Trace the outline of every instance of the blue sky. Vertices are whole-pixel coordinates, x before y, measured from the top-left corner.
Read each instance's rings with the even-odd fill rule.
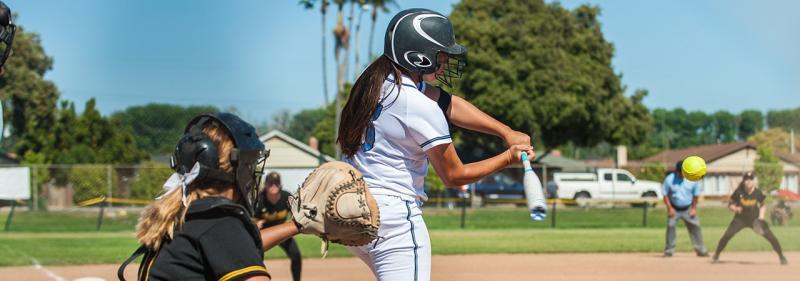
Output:
[[[236,107],[250,122],[264,122],[279,110],[297,111],[323,105],[321,73],[320,18],[318,10],[305,10],[294,0],[269,1],[241,0],[227,2],[204,0],[142,0],[138,1],[100,0],[3,0],[20,16],[16,22],[40,34],[47,53],[55,59],[54,69],[45,76],[57,84],[64,98],[75,102],[79,109],[87,99],[95,96],[102,113],[109,114],[129,106],[155,102],[179,104],[212,104],[222,108]],[[800,9],[800,1],[783,0],[757,1],[736,0],[680,1],[561,1],[565,7],[572,8],[587,2],[601,7],[604,35],[616,46],[614,69],[622,74],[629,91],[642,87],[651,91],[644,103],[650,107],[679,107],[710,112],[722,109],[736,112],[750,108],[761,110],[800,107],[800,18],[793,14]],[[449,14],[455,1],[398,0],[399,9],[425,7]],[[378,20],[373,48],[375,54],[383,51],[382,34],[391,15],[381,13]],[[328,36],[328,88],[331,94],[336,89],[332,36]],[[366,61],[369,15],[368,11],[362,16],[361,63]],[[331,30],[335,23],[335,6],[331,6],[326,27]]]

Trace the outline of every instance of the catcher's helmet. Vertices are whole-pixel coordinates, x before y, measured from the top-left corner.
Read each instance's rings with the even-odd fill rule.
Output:
[[[257,198],[258,187],[266,159],[269,155],[269,151],[261,141],[252,126],[235,115],[230,113],[211,113],[199,115],[193,118],[186,127],[184,136],[179,140],[171,160],[171,167],[180,174],[185,174],[191,171],[195,164],[199,164],[199,173],[197,177],[188,188],[191,188],[212,182],[234,183],[240,196],[238,201],[252,214]],[[206,124],[212,121],[218,122],[234,142],[235,147],[231,152],[230,158],[231,164],[234,169],[233,173],[228,173],[219,169],[219,160],[217,147],[208,136],[202,130]]]
[[[16,30],[15,24],[13,23],[11,10],[0,0],[0,57],[0,67],[2,67],[8,58],[11,54],[12,45]]]
[[[445,73],[436,77],[442,82],[449,86],[453,77],[460,77],[462,68],[466,65],[466,48],[456,43],[452,25],[447,17],[434,11],[416,8],[418,9],[408,9],[400,12],[392,18],[387,28],[385,39],[384,55],[394,62],[414,73],[420,75],[434,73],[439,66],[438,56],[440,52],[446,53],[450,60],[447,64]]]

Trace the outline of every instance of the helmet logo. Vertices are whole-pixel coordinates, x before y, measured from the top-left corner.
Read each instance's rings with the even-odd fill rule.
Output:
[[[425,18],[436,17],[446,19],[445,17],[440,15],[434,14],[422,14],[415,17],[412,22],[413,22],[413,26],[416,31],[419,35],[437,45],[442,46],[440,47],[445,47],[445,46],[434,39],[430,36],[423,30],[421,26],[422,20],[427,19]]]
[[[414,51],[409,51],[404,54],[405,59],[408,63],[423,68],[432,66],[432,63],[429,58],[422,53]]]

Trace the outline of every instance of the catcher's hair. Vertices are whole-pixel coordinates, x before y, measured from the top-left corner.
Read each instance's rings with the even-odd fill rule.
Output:
[[[394,74],[396,87],[400,87],[401,81],[401,73],[408,71],[398,66],[385,56],[380,56],[367,67],[354,84],[352,88],[347,102],[342,110],[337,142],[340,146],[345,156],[351,157],[355,154],[361,145],[363,137],[370,122],[377,105],[381,98],[381,92],[382,86],[389,74]]]
[[[166,240],[171,240],[175,231],[182,226],[187,210],[183,205],[181,190],[174,190],[147,206],[141,214],[136,229],[136,236],[139,243],[151,249],[158,250]],[[217,121],[211,121],[204,126],[203,131],[218,148],[219,169],[230,174],[233,170],[230,159],[231,150],[235,147],[231,138]],[[212,183],[192,188],[186,195],[187,206],[191,204],[194,200],[210,196],[217,196],[233,188],[232,184]]]

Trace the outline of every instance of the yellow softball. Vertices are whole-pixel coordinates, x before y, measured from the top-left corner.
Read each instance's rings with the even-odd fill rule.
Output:
[[[701,157],[695,156],[689,156],[683,160],[682,167],[682,173],[683,177],[689,180],[694,181],[698,181],[704,177],[706,173],[707,169],[705,161]]]

